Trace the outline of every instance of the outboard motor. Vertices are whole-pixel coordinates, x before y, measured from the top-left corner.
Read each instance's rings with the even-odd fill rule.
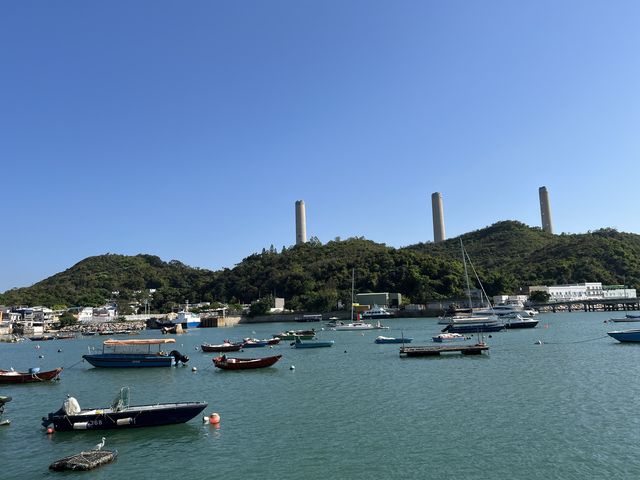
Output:
[[[182,355],[179,351],[175,350],[174,350],[169,353],[169,355],[174,357],[176,364],[179,362],[185,363],[185,364],[189,361],[189,357],[185,355]]]

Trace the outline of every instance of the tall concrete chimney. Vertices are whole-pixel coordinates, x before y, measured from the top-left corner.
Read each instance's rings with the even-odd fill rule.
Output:
[[[303,200],[298,200],[295,204],[296,228],[296,246],[307,242],[306,234],[306,220],[305,205]]]
[[[434,233],[434,242],[438,243],[446,239],[443,210],[443,206],[442,197],[439,192],[434,192],[431,197],[432,201],[433,227]]]
[[[545,186],[539,187],[539,194],[541,217],[542,227],[543,231],[553,234],[553,228],[549,198],[548,190]]]

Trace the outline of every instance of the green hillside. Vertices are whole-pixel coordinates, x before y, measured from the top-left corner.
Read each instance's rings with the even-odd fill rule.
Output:
[[[424,243],[396,249],[361,238],[324,243],[314,241],[277,252],[273,248],[249,256],[234,268],[215,272],[187,266],[177,261],[164,262],[156,256],[146,255],[127,256],[110,254],[88,258],[68,269],[30,287],[10,290],[0,295],[0,303],[7,305],[100,305],[113,296],[111,292],[119,292],[116,298],[124,304],[149,298],[153,311],[166,311],[178,303],[208,301],[247,303],[271,295],[285,298],[289,309],[319,311],[333,309],[338,302],[348,303],[351,293],[351,269],[355,269],[355,292],[384,291],[399,292],[415,303],[464,295],[464,279],[459,237],[439,243]],[[640,289],[640,236],[607,229],[576,235],[552,235],[518,222],[505,221],[461,236],[465,247],[489,295],[501,293],[518,293],[529,285],[599,281],[605,284],[627,284]],[[148,289],[157,289],[151,298],[147,297]]]

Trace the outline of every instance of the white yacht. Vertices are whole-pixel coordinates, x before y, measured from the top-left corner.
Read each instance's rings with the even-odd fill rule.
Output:
[[[363,319],[380,319],[393,317],[393,314],[385,309],[385,308],[375,305],[370,309],[362,312],[361,317]]]

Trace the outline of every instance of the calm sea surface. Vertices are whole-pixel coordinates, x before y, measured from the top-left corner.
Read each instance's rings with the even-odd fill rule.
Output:
[[[414,337],[414,345],[428,344],[441,327],[432,319],[406,319],[389,321],[390,331],[345,332],[323,331],[320,338],[336,340],[333,348],[295,350],[286,342],[273,348],[246,349],[244,356],[284,355],[274,367],[256,371],[226,372],[213,368],[210,355],[194,349],[203,342],[218,343],[226,338],[267,337],[284,329],[312,327],[319,324],[259,324],[220,329],[195,329],[176,338],[176,349],[192,357],[188,367],[145,369],[98,369],[77,361],[93,346],[99,348],[105,337],[85,337],[74,340],[0,344],[0,368],[22,370],[36,365],[45,370],[64,365],[61,381],[49,384],[0,386],[0,394],[13,396],[3,416],[12,420],[10,427],[0,427],[0,479],[79,476],[94,479],[189,478],[262,479],[387,479],[412,477],[442,479],[628,479],[640,476],[640,345],[623,345],[604,335],[608,329],[631,328],[639,324],[605,324],[608,313],[562,313],[540,315],[537,329],[494,333],[486,342],[492,347],[488,356],[399,359],[397,345],[377,345],[372,342],[378,334]],[[222,418],[218,429],[203,423],[200,416],[182,425],[128,430],[61,432],[46,436],[39,419],[60,407],[67,393],[76,397],[82,407],[108,406],[122,385],[131,387],[131,404],[183,401],[208,401],[207,413],[218,412]],[[118,460],[85,474],[49,472],[48,465],[55,460],[94,446],[104,434],[107,449],[118,449]],[[145,331],[141,337],[160,337],[159,331]]]

